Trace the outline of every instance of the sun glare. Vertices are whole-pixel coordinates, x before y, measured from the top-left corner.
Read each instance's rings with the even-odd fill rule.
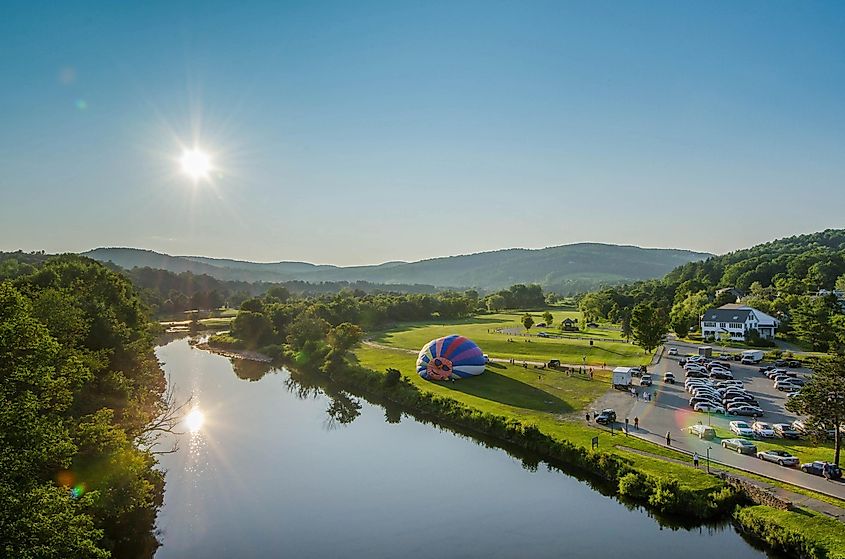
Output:
[[[208,178],[212,167],[209,155],[198,148],[190,149],[184,151],[180,159],[181,168],[184,173],[195,182]]]
[[[186,426],[191,432],[195,432],[199,431],[203,424],[205,419],[203,412],[198,408],[193,408],[185,417],[184,421]]]

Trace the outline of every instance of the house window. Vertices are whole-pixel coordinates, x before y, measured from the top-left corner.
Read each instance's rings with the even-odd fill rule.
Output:
[[[720,327],[723,328],[725,328],[726,324],[727,323],[722,322],[721,324],[720,322]]]

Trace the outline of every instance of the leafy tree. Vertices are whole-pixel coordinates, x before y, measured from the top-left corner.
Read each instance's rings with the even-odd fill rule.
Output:
[[[671,327],[678,337],[685,337],[689,335],[690,329],[698,325],[701,316],[710,304],[709,299],[704,291],[690,294],[680,301],[673,305],[669,315]]]
[[[545,311],[542,316],[547,326],[551,326],[553,322],[553,316],[549,311]]]
[[[835,341],[835,332],[832,327],[833,319],[840,311],[836,298],[832,295],[821,297],[801,297],[797,305],[793,310],[791,324],[796,336],[801,340],[811,344],[814,349],[827,351]]]
[[[240,308],[241,311],[246,311],[259,314],[264,312],[264,304],[262,300],[258,298],[253,298],[245,300],[241,303]]]
[[[631,323],[631,318],[629,313],[625,313],[621,319],[621,332],[623,336],[629,342],[633,336],[633,331]]]
[[[522,318],[521,320],[522,324],[526,330],[530,330],[533,325],[534,325],[534,321],[530,314],[526,313]]]
[[[253,348],[271,343],[274,330],[273,325],[267,317],[263,314],[246,310],[241,310],[232,322],[231,327],[231,334],[235,337],[245,342],[247,346]]]
[[[493,294],[487,298],[487,307],[489,311],[494,312],[498,312],[505,308],[506,303],[505,299],[502,295],[498,294]]]
[[[265,295],[265,299],[273,302],[284,303],[289,300],[291,295],[289,291],[285,286],[275,285],[268,289]]]
[[[828,359],[822,361],[816,369],[812,377],[801,390],[800,394],[789,400],[785,406],[789,410],[809,417],[811,425],[815,426],[817,432],[829,429],[834,429],[834,463],[839,465],[842,436],[841,428],[845,423],[845,356],[835,355]]]
[[[640,303],[633,308],[631,318],[631,325],[633,332],[633,340],[647,352],[653,351],[661,342],[663,337],[666,333],[668,326],[664,313],[660,312],[655,306],[649,303]]]
[[[835,290],[845,292],[845,274],[841,274],[836,280],[835,285]]]
[[[336,351],[347,352],[353,347],[360,342],[363,337],[363,332],[359,326],[346,322],[330,329],[326,337],[327,343]]]

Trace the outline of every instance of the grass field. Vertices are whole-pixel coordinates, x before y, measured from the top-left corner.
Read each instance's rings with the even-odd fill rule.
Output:
[[[558,310],[552,312],[554,320],[551,328],[538,329],[534,328],[526,336],[520,322],[524,312],[490,314],[457,321],[409,323],[384,331],[372,333],[374,341],[393,347],[417,350],[434,338],[456,333],[472,338],[490,357],[542,362],[558,358],[562,363],[581,364],[585,356],[587,365],[630,366],[649,363],[651,356],[635,345],[622,342],[619,330],[608,328],[594,328],[576,333],[560,333],[556,327],[564,318],[581,319],[577,311]],[[564,338],[544,338],[536,336],[540,332],[567,336]],[[541,312],[530,313],[536,322],[541,322]],[[588,339],[575,339],[576,336],[593,338],[593,346]]]
[[[591,380],[578,376],[567,376],[562,372],[521,367],[516,365],[494,364],[482,376],[457,382],[436,383],[424,380],[415,373],[415,356],[403,351],[364,346],[357,349],[355,353],[361,365],[381,373],[387,368],[395,368],[422,390],[449,397],[477,409],[535,424],[545,433],[590,448],[592,437],[598,436],[600,448],[612,450],[632,461],[645,472],[658,477],[677,480],[690,488],[703,489],[718,487],[719,481],[699,470],[615,449],[618,445],[682,460],[689,460],[684,455],[617,432],[613,435],[606,429],[586,424],[582,415],[589,404],[609,388],[609,372],[601,371]]]

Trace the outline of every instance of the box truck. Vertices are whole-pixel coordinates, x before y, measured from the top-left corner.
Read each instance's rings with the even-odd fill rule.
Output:
[[[745,364],[753,364],[758,363],[762,361],[764,357],[764,351],[760,350],[747,350],[742,352],[742,357],[741,362]]]
[[[629,387],[631,383],[632,376],[630,367],[616,367],[612,373],[612,382],[614,387]]]

